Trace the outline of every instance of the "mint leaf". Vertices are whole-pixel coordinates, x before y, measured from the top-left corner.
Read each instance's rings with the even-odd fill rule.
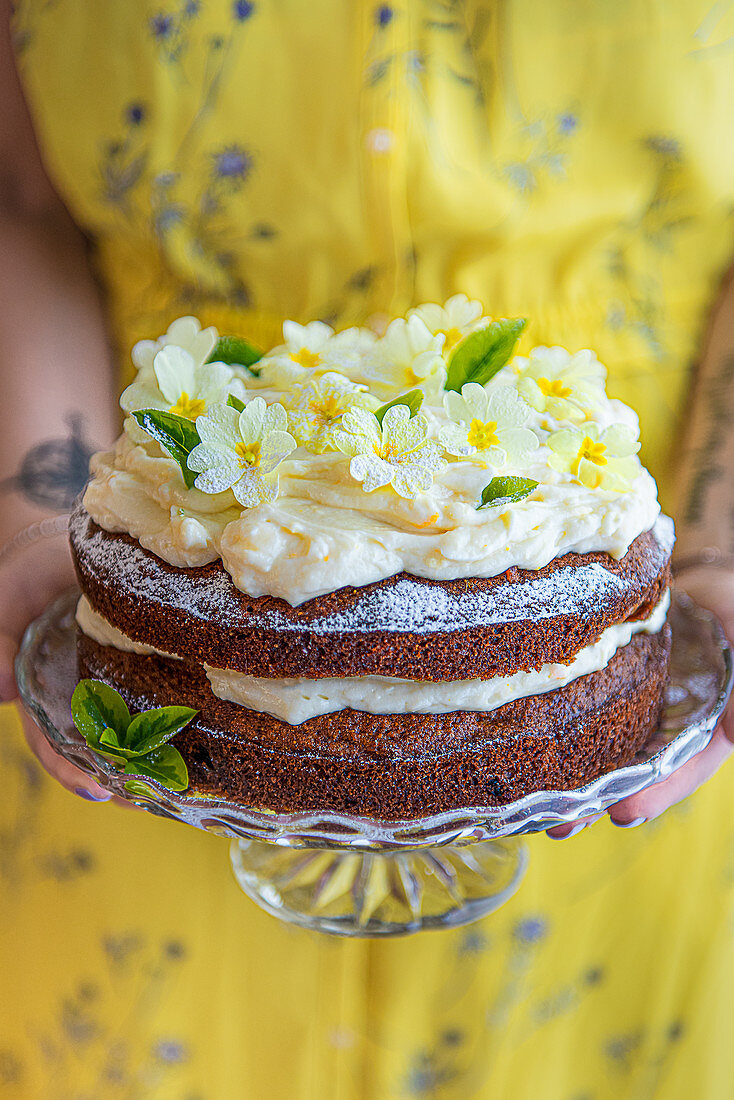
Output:
[[[182,756],[173,746],[163,745],[147,754],[128,761],[124,770],[125,775],[142,775],[156,780],[170,789],[176,791],[185,790],[188,786],[188,772]]]
[[[141,427],[158,442],[161,446],[180,466],[186,486],[191,489],[198,474],[187,467],[188,454],[201,442],[193,420],[172,413],[153,409],[134,411],[131,415]]]
[[[74,724],[92,747],[97,747],[103,737],[110,729],[123,738],[131,719],[128,708],[119,693],[102,681],[91,679],[82,679],[77,685],[71,698],[71,711]]]
[[[136,756],[148,753],[162,745],[188,724],[197,713],[195,709],[179,706],[167,706],[138,714],[132,720],[128,728],[125,747]]]
[[[391,408],[400,405],[404,405],[409,408],[411,417],[415,416],[423,404],[424,394],[420,389],[415,389],[406,393],[379,407],[374,414],[381,426],[386,412]]]
[[[234,395],[233,394],[229,394],[226,402],[228,406],[235,408],[238,412],[242,412],[245,407],[245,403]]]
[[[538,482],[532,479],[514,476],[494,477],[487,486],[483,489],[480,503],[477,507],[477,511],[488,506],[503,507],[521,500],[530,494],[537,486]]]
[[[518,340],[527,323],[526,318],[504,319],[493,322],[466,337],[455,349],[449,359],[445,389],[460,392],[462,386],[470,381],[484,386],[509,360]]]
[[[253,365],[261,359],[264,353],[256,348],[242,337],[234,336],[222,336],[218,340],[213,350],[207,359],[206,363],[221,362],[231,365],[240,365],[246,367],[253,376],[259,376],[260,371],[252,369]]]

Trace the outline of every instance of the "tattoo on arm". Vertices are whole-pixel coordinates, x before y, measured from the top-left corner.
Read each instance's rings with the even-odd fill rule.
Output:
[[[82,419],[77,413],[68,417],[69,434],[64,438],[44,441],[31,448],[24,457],[17,474],[0,482],[0,491],[15,491],[34,504],[58,512],[68,510],[87,482],[89,461],[93,451],[82,436]]]
[[[683,520],[686,525],[697,526],[702,522],[706,512],[708,490],[717,481],[731,472],[727,464],[716,460],[724,452],[732,429],[732,417],[734,401],[734,354],[725,357],[710,379],[705,382],[702,400],[705,428],[703,437],[691,453],[691,473],[684,501]]]

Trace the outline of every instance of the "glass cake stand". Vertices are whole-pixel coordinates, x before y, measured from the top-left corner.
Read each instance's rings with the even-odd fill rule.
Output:
[[[324,810],[278,814],[192,791],[177,794],[142,776],[133,794],[125,789],[126,779],[90,748],[72,724],[69,701],[78,677],[73,614],[78,592],[68,592],[53,603],[27,630],[16,665],[21,697],[55,750],[117,796],[153,814],[177,820],[231,839],[231,862],[239,885],[262,908],[279,918],[312,930],[351,936],[396,935],[469,923],[497,909],[519,888],[528,858],[519,836],[601,812],[620,799],[667,777],[707,744],[730,695],[733,657],[717,619],[683,595],[674,596],[669,619],[673,634],[671,673],[660,729],[630,766],[613,771],[576,790],[535,792],[505,806],[463,808],[414,820],[383,821]]]

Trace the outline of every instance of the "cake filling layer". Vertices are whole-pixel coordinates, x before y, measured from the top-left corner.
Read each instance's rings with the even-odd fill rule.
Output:
[[[314,717],[348,708],[372,714],[441,714],[463,711],[488,713],[508,702],[562,687],[581,677],[605,668],[618,649],[626,645],[636,633],[658,633],[664,625],[671,597],[667,591],[649,617],[643,620],[622,622],[607,628],[596,642],[582,649],[569,664],[545,664],[538,671],[519,672],[510,676],[447,682],[417,681],[377,676],[312,679],[296,678],[275,679],[249,676],[239,672],[204,665],[214,696],[295,725]],[[77,620],[83,632],[100,644],[140,655],[170,655],[129,638],[95,611],[83,596],[77,610]]]
[[[351,477],[344,456],[333,453],[290,459],[280,465],[280,494],[277,500],[244,510],[226,493],[210,495],[185,486],[177,463],[162,455],[152,440],[136,444],[125,434],[114,450],[94,456],[91,479],[83,503],[95,522],[107,531],[129,533],[144,547],[175,567],[197,567],[220,558],[237,589],[253,596],[274,595],[294,605],[346,586],[362,587],[405,571],[414,576],[438,580],[496,576],[513,566],[536,571],[564,553],[602,551],[620,560],[636,537],[652,527],[660,511],[653,479],[642,467],[628,492],[587,488],[547,466],[548,449],[540,446],[536,461],[523,468],[523,474],[540,482],[535,494],[506,508],[477,509],[477,502],[492,472],[478,461],[456,460],[437,476],[433,487],[415,500],[402,498],[388,487],[368,493]],[[444,414],[433,408],[430,414],[439,421]]]

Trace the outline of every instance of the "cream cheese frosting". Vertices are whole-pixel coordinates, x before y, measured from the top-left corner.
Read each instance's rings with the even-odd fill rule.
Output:
[[[84,505],[94,521],[110,532],[126,532],[159,557],[177,567],[201,566],[220,557],[237,588],[253,596],[274,595],[294,605],[347,585],[364,586],[401,572],[436,580],[496,576],[512,566],[538,570],[563,553],[604,551],[619,560],[639,534],[652,527],[660,511],[654,479],[642,468],[631,490],[623,494],[571,484],[538,461],[523,473],[542,482],[532,497],[504,509],[476,510],[476,502],[489,475],[475,463],[456,461],[437,477],[433,488],[416,501],[403,500],[388,488],[367,494],[351,478],[341,455],[328,454],[283,462],[278,500],[242,510],[223,495],[209,496],[195,489],[186,490],[175,462],[154,454],[155,444],[139,445],[124,436],[113,451],[95,455]]]
[[[251,596],[273,595],[295,605],[345,586],[361,587],[401,572],[439,581],[496,576],[512,566],[535,570],[566,553],[600,551],[621,559],[637,536],[652,527],[660,512],[655,482],[634,456],[624,460],[635,472],[627,489],[588,487],[570,471],[555,469],[548,436],[567,423],[526,405],[526,426],[536,433],[540,444],[518,469],[491,466],[478,452],[465,456],[447,451],[428,488],[407,499],[388,484],[369,493],[355,478],[348,457],[335,447],[317,454],[300,445],[278,465],[279,494],[252,507],[241,507],[230,490],[209,493],[186,487],[179,466],[129,417],[115,449],[95,455],[84,504],[92,519],[107,531],[129,533],[144,547],[175,567],[197,567],[220,558],[236,587]],[[416,316],[409,318],[410,340],[399,343],[400,330],[382,344],[362,330],[335,335],[324,325],[286,327],[287,344],[260,360],[261,377],[246,377],[247,398],[288,404],[294,385],[321,377],[319,369],[339,370],[345,382],[364,390],[388,363],[397,379],[405,363],[405,377],[427,369],[422,412],[434,442],[452,424],[439,381],[446,376],[441,355],[443,335],[432,335]],[[504,506],[476,509],[484,487],[497,474],[520,474],[539,483],[526,499]],[[591,371],[594,378],[604,371],[589,351],[572,356],[557,347],[531,353],[547,372],[574,382],[574,371]],[[637,431],[636,415],[624,405],[605,396],[601,383],[593,420],[600,431],[615,424]],[[509,363],[487,386],[487,391],[516,384],[522,368]],[[190,352],[195,367],[201,355],[194,327]],[[390,390],[374,382],[374,405]],[[301,363],[322,361],[322,368],[307,370]]]
[[[268,714],[292,725],[296,725],[316,716],[348,708],[374,714],[437,714],[465,711],[488,713],[510,701],[562,687],[580,677],[604,668],[618,649],[627,644],[636,633],[658,633],[664,625],[671,595],[667,592],[646,620],[620,623],[607,628],[596,642],[582,649],[570,664],[546,664],[536,671],[515,673],[511,676],[449,682],[414,681],[380,676],[310,679],[289,678],[275,679],[253,677],[234,671],[203,665],[215,696],[255,711]],[[83,596],[77,608],[77,620],[83,632],[100,644],[142,655],[156,654],[169,655],[127,637],[94,610]]]

